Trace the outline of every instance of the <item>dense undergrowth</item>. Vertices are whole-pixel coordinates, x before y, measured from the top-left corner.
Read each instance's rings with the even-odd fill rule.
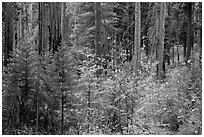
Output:
[[[64,127],[64,134],[129,134],[134,135],[143,134],[147,135],[152,134],[160,135],[169,134],[184,135],[201,134],[202,128],[202,73],[201,68],[197,66],[198,62],[194,62],[191,66],[181,65],[177,64],[177,67],[169,67],[166,73],[166,77],[164,81],[157,80],[155,69],[155,63],[152,64],[147,61],[143,63],[138,76],[135,75],[129,64],[125,64],[112,71],[108,68],[103,72],[95,63],[95,58],[88,49],[83,55],[87,55],[84,60],[81,60],[80,65],[74,65],[74,61],[69,51],[69,56],[61,56],[67,52],[63,47],[56,56],[48,53],[42,62],[27,46],[24,52],[19,52],[19,55],[15,55],[9,68],[4,70],[3,83],[3,134],[60,134],[61,108],[61,91],[65,90]],[[39,123],[38,132],[36,133],[36,114],[35,105],[37,90],[39,93]],[[25,97],[25,107],[28,114],[24,117],[20,106],[21,100],[21,96]],[[23,123],[23,119],[18,119],[19,115],[25,118],[30,124]],[[75,68],[80,74],[77,78]],[[27,87],[30,92],[28,94],[24,88]],[[98,76],[98,70],[102,71]],[[27,93],[27,96],[19,94]],[[64,72],[59,75],[58,72]],[[46,126],[46,117],[48,121]],[[33,115],[33,119],[29,114]],[[35,64],[37,62],[40,64]]]
[[[182,135],[187,134],[201,134],[202,121],[201,119],[202,107],[201,102],[202,104],[202,87],[201,80],[202,82],[201,69],[198,67],[194,68],[190,68],[190,69],[185,66],[179,66],[181,67],[176,67],[167,71],[165,82],[160,82],[156,81],[150,74],[146,79],[142,80],[140,85],[141,91],[144,95],[141,99],[140,104],[140,108],[136,109],[135,120],[140,121],[138,125],[144,125],[143,130],[135,130],[137,135],[138,134],[180,134]]]

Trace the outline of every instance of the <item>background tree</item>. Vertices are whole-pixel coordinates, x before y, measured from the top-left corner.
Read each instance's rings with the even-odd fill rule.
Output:
[[[61,133],[63,136],[64,132],[64,89],[62,89],[61,98],[61,105],[62,103],[61,110],[62,115],[61,118]],[[64,42],[64,36],[63,31],[64,27],[63,29],[64,17],[64,3],[62,3],[61,6],[61,43],[63,46]],[[63,69],[62,71],[62,75],[61,73],[62,79],[62,84],[64,81],[64,76],[65,78],[64,71]]]
[[[140,3],[135,3],[135,46],[134,50],[135,48],[134,54],[134,58],[135,56],[133,63],[135,73],[138,74],[138,72],[140,65],[140,57],[141,59],[140,55],[140,51],[141,43],[140,45],[141,39],[140,35],[141,23],[141,16],[140,7]]]
[[[165,71],[164,64],[164,57],[163,59],[164,55],[163,57],[164,51],[164,42],[165,32],[164,34],[165,30],[164,26],[165,24],[165,3],[160,3],[159,7],[160,5],[159,24],[160,24],[159,31],[159,41],[158,54],[158,58],[159,62],[158,67],[158,75],[160,79],[163,79]]]
[[[187,43],[186,41],[187,45],[186,58],[186,65],[187,63],[187,62],[190,58],[191,54],[192,40],[191,34],[192,36],[191,31],[192,33],[192,23],[191,25],[192,19],[192,3],[188,2],[190,3],[187,3],[187,8],[188,18],[188,22],[187,37]]]
[[[100,57],[102,56],[100,55],[104,52],[100,50],[102,50],[101,45],[101,35],[100,37],[101,33],[101,4],[100,2],[96,2],[95,5],[95,22],[96,26],[95,31],[95,35],[96,49],[96,55]]]
[[[14,10],[13,5],[14,7],[14,3],[8,3],[4,2],[2,5],[4,9],[3,16],[4,26],[2,27],[6,28],[4,30],[4,44],[3,49],[4,57],[3,55],[4,61],[4,62],[5,67],[8,63],[8,61],[10,57],[10,53],[12,52],[13,48],[13,29],[14,29],[12,24],[13,22],[13,18]]]

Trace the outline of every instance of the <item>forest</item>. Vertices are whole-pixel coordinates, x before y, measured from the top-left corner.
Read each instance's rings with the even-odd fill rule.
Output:
[[[2,2],[2,135],[9,135],[202,135],[202,2]]]

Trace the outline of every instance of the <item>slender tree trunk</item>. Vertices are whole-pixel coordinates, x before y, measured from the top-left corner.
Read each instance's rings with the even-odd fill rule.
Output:
[[[200,36],[199,34],[200,39],[199,37],[200,43],[199,41],[200,47],[200,52],[199,56],[200,62],[201,65],[200,65],[202,69],[202,26],[200,26]],[[199,8],[203,9],[202,8],[202,4],[203,3],[199,2]],[[202,13],[198,16],[201,16],[200,19],[201,24],[200,22],[201,25],[202,23]]]
[[[39,110],[38,105],[39,107],[39,102],[38,97],[39,99],[38,95],[38,91],[36,91],[36,135],[38,135],[38,130],[39,122],[38,124],[39,118]]]
[[[25,36],[28,36],[28,26],[29,16],[27,16],[28,14],[28,8],[25,6],[29,5],[26,3],[24,6],[24,12],[26,16],[26,20],[24,24],[25,27],[23,28],[25,28],[24,31]]]
[[[13,47],[12,51],[15,51],[16,45],[16,26],[17,22],[14,22],[13,29],[13,35],[12,33],[13,38],[12,39],[13,43],[12,47]]]
[[[177,22],[177,35],[176,33],[177,37],[176,35],[177,39],[177,60],[179,63],[179,25],[180,27],[179,22],[179,17],[178,15]]]
[[[200,43],[199,41],[200,45],[200,49],[199,58],[200,62],[199,60],[201,69],[202,67],[202,25],[200,28]]]
[[[174,49],[174,45],[172,45],[172,56],[173,60],[172,58],[172,64],[174,64],[175,60],[174,62],[175,56],[174,57],[175,54]]]
[[[52,3],[49,2],[49,24],[48,28],[49,32],[49,49],[51,52],[53,43],[52,38],[52,21],[53,23],[52,18]]]
[[[127,99],[125,99],[126,111],[126,122],[127,124],[126,128],[127,126],[126,132],[128,133],[129,122],[129,118],[128,109],[129,111]]]
[[[41,19],[42,19],[41,16],[41,4],[39,1],[38,6],[39,13],[38,14],[39,18],[38,16],[39,29],[39,33],[38,36],[39,34],[38,39],[38,49],[39,47],[38,51],[40,56],[41,55],[42,49],[41,44],[42,46],[42,30],[41,32],[42,29],[41,22],[42,24]],[[37,89],[36,94],[36,103],[37,101],[36,106],[36,136],[38,134],[38,130],[39,122],[38,124],[39,118],[39,111],[38,104],[39,106],[38,102],[39,104],[38,97],[38,93],[39,95],[38,91],[39,92]],[[40,86],[41,88],[41,84],[40,82]]]
[[[24,25],[24,21],[23,19],[21,23],[22,27],[21,25],[22,29],[20,30],[21,32],[22,38],[24,38],[24,28],[25,30]],[[25,14],[24,13],[24,4],[21,4],[22,10],[21,8],[21,12],[22,18]]]
[[[56,11],[57,15],[57,47],[58,49],[61,45],[61,26],[60,19],[61,21],[60,17],[61,18],[60,12],[61,8],[61,5],[58,1],[57,6],[57,13]]]
[[[54,40],[55,38],[54,42],[55,40],[54,45],[54,51],[58,51],[58,45],[59,47],[58,43],[59,45],[58,40],[58,36],[59,32],[57,31],[59,31],[58,26],[58,4],[59,3],[55,2],[54,10],[55,8],[54,13],[55,18],[54,16],[54,18],[55,22],[54,20],[55,24],[54,23],[55,28],[54,31],[55,29],[54,33],[55,37]]]
[[[186,63],[187,65],[187,63],[190,58],[191,54],[192,40],[191,34],[192,32],[192,24],[191,26],[192,18],[192,3],[190,2],[187,3],[188,9],[188,22],[187,37],[187,47],[186,60],[185,59]]]
[[[193,60],[195,56],[194,55],[194,43],[196,43],[196,30],[193,28],[191,30],[191,54],[190,54],[192,58]],[[192,8],[191,13],[192,11],[191,15],[191,19],[192,17],[191,22],[192,26],[194,25],[193,24],[197,23],[196,19],[196,15],[194,15],[193,10],[194,8],[195,10],[195,3],[192,2],[191,10]]]
[[[131,125],[133,129],[133,125],[134,113],[134,101],[132,97],[131,99]],[[131,95],[132,96],[133,98],[133,95]]]
[[[5,38],[4,43],[5,41],[4,46],[4,62],[3,62],[6,67],[9,62],[10,54],[12,52],[13,48],[13,35],[12,37],[13,33],[12,20],[13,9],[12,8],[12,3],[10,2],[5,2],[5,23],[4,38]]]
[[[40,1],[38,4],[39,10],[39,14],[38,12],[39,16],[38,14],[39,18],[38,16],[39,31],[38,34],[39,32],[38,39],[38,46],[39,50],[38,48],[39,52],[39,55],[43,54],[42,53],[42,49],[43,51],[42,46],[42,4]]]
[[[30,33],[32,30],[32,24],[33,20],[32,22],[33,16],[33,12],[32,7],[33,9],[33,3],[30,3],[29,8],[29,16],[30,20],[28,25],[28,29]]]
[[[64,132],[64,89],[62,89],[61,98],[61,102],[62,106],[60,107],[62,107],[61,109],[62,113],[61,111],[62,114],[61,121],[61,133],[63,136]],[[62,46],[64,41],[63,32],[64,28],[63,24],[64,18],[64,4],[62,1],[61,6],[61,34],[62,38],[61,40]],[[64,80],[64,70],[63,72],[63,76],[62,74]]]
[[[22,26],[22,9],[20,9],[19,22],[19,26],[20,24],[19,29],[19,37],[22,38],[22,29],[23,31]],[[20,5],[21,7],[21,2]]]
[[[119,121],[119,125],[118,125],[120,129],[119,129],[121,133],[122,136],[123,134],[122,122],[121,117],[121,103],[120,105],[121,100],[119,100],[118,103],[119,111],[118,109]]]
[[[133,54],[132,48],[133,44],[132,46],[131,42],[134,41],[134,34],[133,30],[134,28],[132,24],[134,21],[134,17],[133,19],[132,13],[128,12],[128,21],[126,30],[128,31],[128,36],[127,34],[128,38],[126,39],[128,39],[127,43],[126,46],[127,44],[126,53],[126,60],[129,62],[133,61],[132,60],[133,55],[132,52]],[[133,3],[128,3],[129,8],[131,8],[132,4]]]
[[[88,101],[87,99],[88,103],[88,110],[87,115],[88,129],[88,134],[90,131],[90,129],[91,125],[90,127],[91,121],[90,123],[91,117],[90,111],[91,107],[91,85],[89,84],[91,84],[89,80],[88,91]]]
[[[55,17],[56,11],[56,3],[54,2],[50,4],[52,4],[52,10],[51,8],[52,14],[52,23],[51,21],[52,25],[52,45],[53,43],[52,48],[54,54],[56,51],[55,45],[56,43],[56,36],[55,38],[56,32],[56,21]]]
[[[135,38],[134,42],[135,40],[134,46],[135,44],[134,57],[133,64],[135,73],[137,74],[135,75],[138,75],[138,71],[140,66],[140,54],[141,40],[140,41],[141,37],[140,39],[141,25],[141,19],[140,21],[141,17],[140,4],[141,3],[137,2],[135,4]]]
[[[186,47],[187,43],[186,45],[186,40],[184,41],[183,50],[183,57],[185,61],[186,55],[186,49],[187,45]]]
[[[60,89],[62,90],[61,93],[62,91],[61,96],[61,115],[62,113],[61,118],[61,135],[65,134],[64,133],[64,89]],[[63,75],[63,77],[64,77],[64,76]]]
[[[18,23],[17,32],[17,46],[18,48],[18,44],[20,40],[21,36],[21,29],[22,31],[21,20],[22,20],[21,17],[21,11],[20,9],[19,17],[18,21],[19,19]]]
[[[179,43],[177,43],[177,63],[179,63]]]
[[[50,4],[52,4],[52,10],[51,8],[52,14],[52,23],[51,21],[52,27],[52,49],[54,54],[57,50],[56,47],[56,2],[54,2]]]
[[[111,44],[113,48],[112,49],[112,68],[114,72],[116,69],[116,62],[117,58],[116,47],[116,42],[117,38],[116,40],[117,36],[116,32],[114,32],[113,35],[113,40],[112,44]]]
[[[99,57],[101,57],[102,50],[101,52],[102,48],[101,47],[101,4],[100,2],[96,2],[95,5],[95,26],[96,24],[95,33],[95,40],[96,44],[95,42],[96,46],[95,48],[96,50],[96,55]]]
[[[163,64],[164,62],[163,56],[164,50],[164,37],[165,33],[164,35],[165,27],[164,29],[165,19],[165,3],[161,2],[163,3],[159,3],[160,7],[160,17],[159,22],[160,26],[159,31],[159,41],[158,54],[158,58],[159,62],[158,67],[158,74],[160,75],[158,75],[160,79],[163,79],[164,77],[164,72],[165,72]]]
[[[47,21],[46,23],[46,12],[45,7],[46,9],[45,2],[42,2],[42,9],[41,7],[42,11],[41,10],[42,14],[41,12],[42,18],[42,25],[41,23],[42,27],[42,51],[44,54],[47,45],[46,44],[46,29],[44,28],[48,27],[46,25]]]
[[[159,28],[160,30],[159,25],[160,25],[159,22],[160,24],[159,19],[159,12],[160,10],[159,5],[157,2],[155,6],[156,6],[156,20],[155,25],[156,31],[155,29],[156,33],[156,46],[155,44],[156,48],[156,60],[158,61],[159,60],[158,57],[159,41]],[[159,64],[157,62],[156,69],[156,73],[158,77],[159,75],[159,66],[158,68]]]
[[[65,10],[64,12],[65,8],[65,4],[63,1],[61,4],[61,40],[63,44],[64,40],[64,14]]]
[[[77,11],[76,13],[77,9],[75,5],[74,12],[74,35],[77,35],[77,30],[76,32],[77,24]],[[74,37],[74,45],[77,45],[77,39],[78,38]]]

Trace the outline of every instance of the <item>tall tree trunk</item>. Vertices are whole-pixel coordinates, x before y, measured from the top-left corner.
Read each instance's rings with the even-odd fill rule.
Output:
[[[38,97],[39,92],[38,94],[39,91],[37,89],[36,94],[36,133],[34,134],[38,135],[39,119],[39,106],[38,108],[39,104],[39,95]]]
[[[55,2],[50,4],[54,5],[53,6],[52,10],[51,8],[52,12],[52,16],[53,14],[52,19],[53,17],[51,24],[53,24],[52,27],[52,38],[53,44],[52,42],[53,46],[52,44],[53,52],[54,52],[58,51],[58,47],[60,47],[61,40],[60,25],[60,13],[59,15],[60,11],[60,3]]]
[[[46,11],[45,7],[46,9],[45,2],[42,2],[42,9],[41,7],[42,11],[41,10],[42,14],[41,12],[42,18],[42,25],[41,23],[42,27],[42,51],[44,54],[46,47],[46,29],[44,28],[48,27],[46,25],[46,17],[45,13],[46,15]]]
[[[24,28],[25,26],[24,26],[24,20],[21,20],[21,24],[22,26],[21,27],[23,28],[20,30],[21,31],[21,34],[23,39],[24,38],[24,30],[25,28]],[[21,15],[22,15],[22,17],[26,14],[24,13],[24,4],[23,3],[21,4]],[[23,18],[22,18],[23,19]]]
[[[119,107],[118,105],[119,109],[118,111],[119,121],[119,126],[118,124],[121,135],[123,135],[122,121],[121,118],[122,117],[121,114],[121,102],[120,104],[121,101],[119,99],[118,103]]]
[[[179,63],[179,25],[180,27],[179,22],[179,16],[178,14],[177,21],[177,35],[176,33],[177,37],[176,35],[177,41],[177,60]]]
[[[42,4],[40,1],[38,4],[39,13],[38,14],[38,18],[39,30],[38,34],[39,32],[38,39],[38,52],[40,56],[42,53],[42,49],[43,51],[42,46]]]
[[[17,39],[16,40],[16,35],[17,31],[16,33],[17,27],[17,22],[15,20],[13,27],[13,35],[12,33],[13,38],[12,39],[13,42],[12,49],[13,47],[12,51],[15,51]]]
[[[65,134],[64,133],[64,89],[61,89],[61,115],[62,113],[61,118],[61,135]],[[62,69],[63,73],[62,77],[63,81],[61,82],[64,82],[64,75],[65,77],[64,72]]]
[[[133,123],[134,115],[134,105],[135,107],[134,103],[133,94],[131,93],[132,98],[131,99],[131,125],[133,129],[133,127],[134,121]]]
[[[66,22],[66,26],[64,25],[64,29],[63,33],[64,41],[65,43],[69,43],[69,46],[72,46],[77,44],[77,39],[78,38],[74,37],[74,42],[71,42],[70,36],[71,34],[71,29],[72,30],[76,32],[72,32],[73,33],[75,33],[73,34],[77,33],[77,30],[75,30],[76,29],[77,26],[77,19],[76,15],[77,17],[76,13],[73,13],[75,14],[73,15],[69,14],[67,15],[65,14],[66,8],[67,3],[64,3],[64,23]],[[73,19],[75,24],[74,25],[74,26],[75,29],[73,29],[71,28],[70,21],[71,17],[73,17],[74,16],[74,18]],[[76,12],[76,8],[75,6],[74,12],[75,12]],[[66,35],[66,39],[65,37]]]
[[[38,52],[40,56],[42,52],[42,28],[41,23],[42,25],[41,9],[41,2],[38,3],[38,8],[39,12],[38,13],[38,18],[39,30],[38,34],[39,32],[38,37],[38,49],[39,47]],[[36,102],[37,100],[36,107],[36,136],[38,134],[38,130],[39,122],[38,124],[39,120],[39,114],[38,110],[39,112],[38,104],[39,106],[38,102],[39,104],[38,97],[38,92],[39,92],[37,89],[36,94]],[[40,82],[40,86],[41,88],[41,84]]]
[[[64,41],[64,16],[65,8],[65,4],[63,1],[61,4],[61,43],[65,42]]]
[[[30,20],[28,26],[28,32],[31,32],[32,30],[32,24],[33,20],[32,22],[33,16],[33,9],[32,11],[33,7],[33,3],[30,3],[29,8],[29,12],[28,10]]]
[[[96,56],[101,57],[102,52],[101,49],[102,51],[101,44],[101,4],[100,2],[96,2],[95,5],[95,26],[96,24],[95,31],[95,40],[96,48],[95,46]]]
[[[56,2],[54,2],[50,4],[52,4],[52,10],[51,8],[52,14],[52,23],[51,21],[52,27],[52,49],[54,54],[57,50],[56,45]]]
[[[140,38],[141,40],[140,36],[141,28],[141,17],[140,4],[141,3],[137,2],[135,4],[135,38],[134,42],[135,40],[134,44],[135,48],[134,49],[134,55],[133,64],[134,70],[136,74],[137,75],[138,75],[138,71],[140,66],[140,51],[141,43]]]
[[[117,54],[116,51],[117,53],[116,49],[117,45],[116,47],[117,43],[116,45],[117,37],[117,35],[115,31],[113,34],[113,42],[111,44],[113,48],[112,49],[112,68],[114,72],[116,70],[117,58]]]
[[[199,63],[200,61],[200,66],[202,69],[202,26],[200,26],[200,43],[199,41],[200,47],[199,60],[200,60]]]
[[[53,43],[52,38],[52,21],[53,23],[52,18],[52,3],[49,2],[49,24],[48,28],[49,34],[49,49],[51,52]]]
[[[200,66],[202,69],[202,27],[200,27],[200,47],[199,60],[200,60],[199,63],[200,61]]]
[[[155,10],[156,8],[156,18],[155,16],[156,19],[155,24],[156,38],[155,42],[156,41],[155,45],[156,49],[156,59],[158,62],[158,56],[159,42],[159,24],[160,26],[159,22],[160,24],[159,19],[159,14],[160,8],[158,3],[157,2],[155,6],[156,6]],[[159,66],[158,68],[159,64],[157,63],[156,67],[156,71],[157,77],[159,74]]]
[[[25,18],[26,18],[24,22],[25,22],[24,25],[24,32],[25,36],[28,36],[28,23],[29,19],[28,21],[29,16],[27,16],[28,14],[27,4],[28,6],[27,2],[24,6],[24,12],[26,16]]]
[[[185,60],[186,56],[186,46],[187,48],[186,44],[187,46],[186,41],[187,43],[186,39],[184,42],[183,49],[183,57]]]
[[[127,45],[126,52],[126,59],[129,63],[130,62],[132,61],[133,53],[133,49],[132,51],[133,47],[132,49],[133,45],[132,43],[134,40],[134,29],[133,22],[134,24],[134,20],[133,16],[134,17],[132,12],[128,11],[128,21],[126,30],[128,31],[128,35],[126,36],[128,36],[127,40],[127,44],[125,45]],[[130,2],[128,3],[129,9],[130,11],[131,9],[131,8],[133,5],[134,4]]]
[[[54,54],[57,50],[58,52],[58,48],[61,44],[61,26],[60,19],[61,21],[60,17],[61,19],[60,10],[61,12],[60,3],[55,2],[51,2],[50,4],[49,2],[49,19],[50,17],[49,22],[48,28],[49,34],[49,48]]]
[[[90,127],[91,121],[90,123],[91,119],[91,111],[90,113],[91,105],[91,85],[89,84],[91,84],[89,80],[88,89],[87,102],[88,102],[87,105],[88,103],[87,108],[88,106],[87,115],[88,129],[87,127],[88,134],[90,131],[90,129],[91,125]]]
[[[18,48],[18,44],[20,40],[21,36],[22,25],[21,24],[22,19],[21,18],[21,9],[20,11],[18,21],[17,34],[17,46]]]
[[[127,99],[125,99],[126,113],[126,123],[127,125],[126,128],[127,126],[126,133],[128,133],[129,121],[129,116],[128,109],[129,111],[128,103]]]
[[[173,60],[172,58],[172,64],[174,64],[175,60],[174,62],[175,56],[174,44],[173,46],[172,44],[172,56]]]
[[[177,61],[179,64],[179,44],[177,44]]]
[[[19,22],[19,38],[22,38],[22,29],[23,31],[22,26],[22,9],[20,9]],[[21,2],[20,5],[21,7]]]
[[[74,44],[76,47],[77,43],[77,37],[76,39],[77,31],[77,11],[76,13],[77,9],[75,5],[74,7],[74,36],[75,34],[74,40]]]
[[[5,38],[4,43],[5,41],[4,46],[4,62],[3,62],[6,67],[9,61],[11,51],[12,53],[13,47],[13,34],[12,19],[13,19],[12,16],[13,12],[12,3],[10,2],[6,2],[4,3],[5,5],[5,23],[4,38]]]
[[[199,41],[200,47],[200,52],[199,57],[201,66],[200,64],[201,68],[202,66],[202,25],[200,27],[200,36],[199,34],[200,39],[199,37],[200,43]],[[201,23],[199,24],[202,24],[202,12],[201,13],[199,16],[200,16],[200,21]],[[199,2],[199,8],[202,9],[202,4],[203,3]]]
[[[61,17],[60,13],[61,7],[61,5],[58,1],[57,4],[57,13],[56,11],[57,15],[57,19],[56,17],[57,23],[57,50],[61,45],[61,28],[60,30],[61,26],[61,22],[60,24]]]
[[[187,4],[188,9],[187,14],[188,12],[188,22],[187,37],[187,47],[186,60],[185,58],[186,63],[187,65],[187,63],[190,58],[191,54],[192,40],[192,35],[191,37],[192,29],[192,24],[191,26],[192,18],[192,4],[193,3],[189,2]]]
[[[62,116],[61,119],[61,133],[63,136],[64,132],[64,89],[62,89],[61,98],[61,106],[62,104],[61,109]],[[63,34],[64,26],[63,25],[64,21],[63,23],[64,19],[64,2],[62,2],[61,5],[61,35],[62,37],[61,42],[63,46],[64,38]],[[63,76],[62,74],[64,80],[64,70],[63,72]]]
[[[195,56],[193,55],[195,55],[194,50],[195,46],[194,48],[194,43],[198,43],[196,41],[196,31],[193,27],[191,30],[191,52],[190,56],[192,56],[193,60]],[[193,10],[196,8],[195,5],[196,7],[195,2],[192,2],[191,10],[192,8],[191,13],[192,11],[191,17],[192,18],[191,22],[192,26],[194,26],[192,25],[197,23],[196,18],[197,14],[196,16],[193,12],[195,12]]]
[[[161,2],[163,3],[159,3],[160,9],[159,26],[160,24],[159,33],[159,41],[158,54],[158,58],[159,62],[158,67],[158,75],[160,79],[163,79],[164,77],[165,67],[163,55],[164,51],[164,38],[165,32],[164,34],[165,30],[164,26],[165,24],[165,3]]]

